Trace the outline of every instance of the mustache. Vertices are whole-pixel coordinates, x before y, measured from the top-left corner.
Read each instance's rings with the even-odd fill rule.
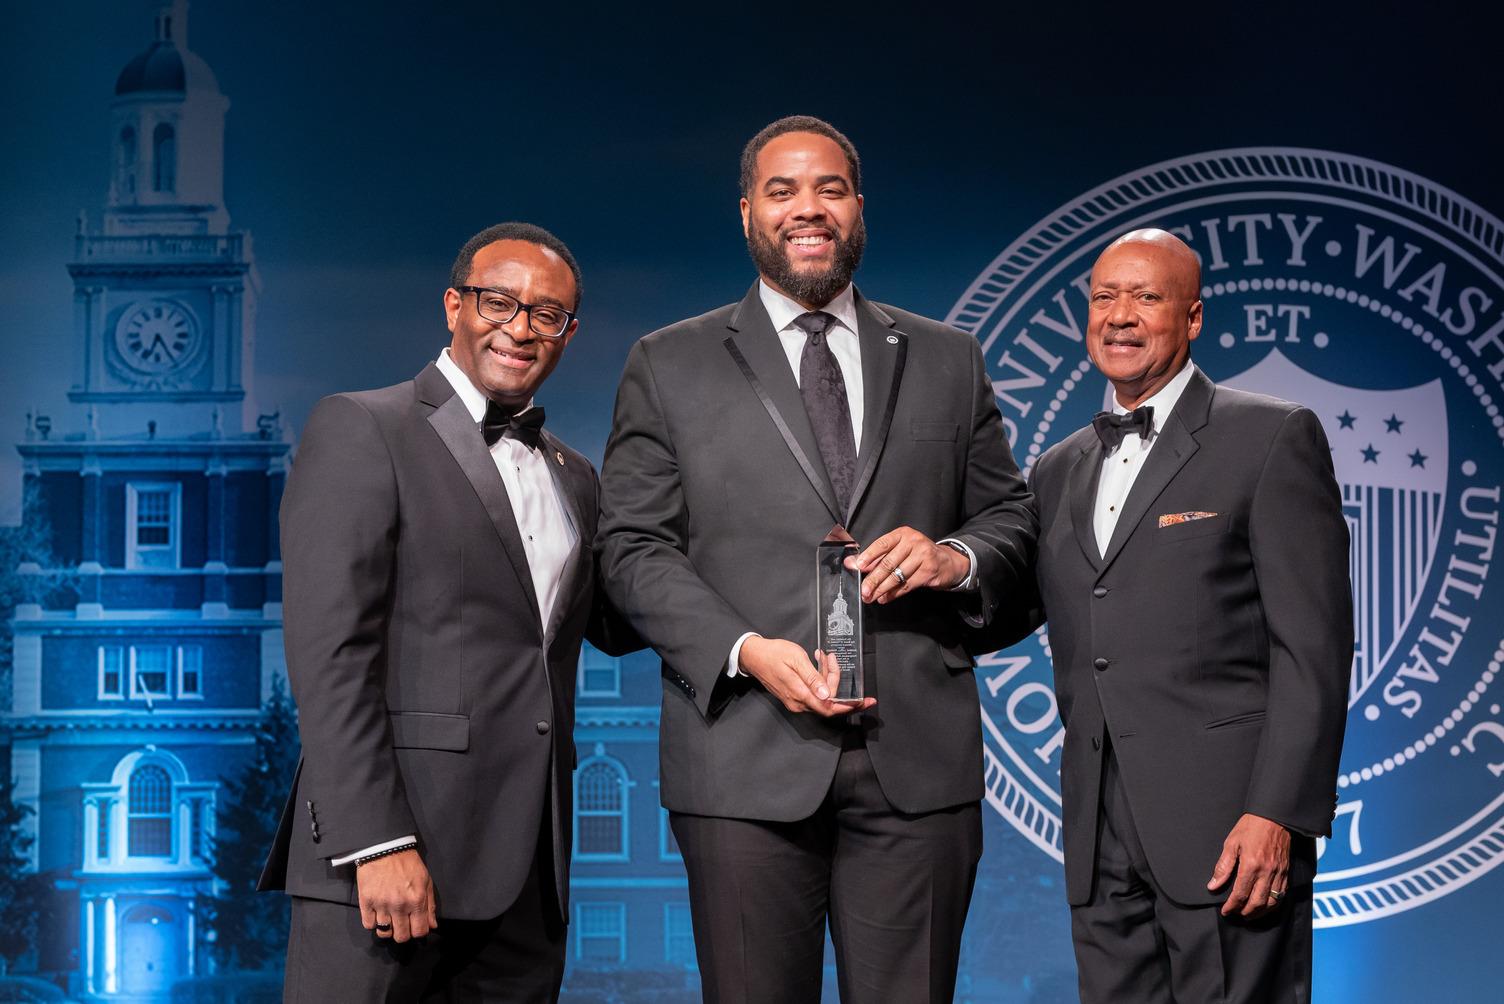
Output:
[[[840,242],[846,237],[836,224],[823,222],[805,222],[786,225],[779,230],[778,235],[779,240],[786,240],[794,233],[801,230],[822,229],[829,232],[833,240]]]

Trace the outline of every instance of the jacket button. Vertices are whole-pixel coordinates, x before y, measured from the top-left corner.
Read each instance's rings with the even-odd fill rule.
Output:
[[[1100,657],[1095,659],[1093,664],[1095,668],[1100,671],[1107,669],[1110,661],[1105,658]]]
[[[1108,593],[1108,587],[1098,585],[1093,590],[1093,596],[1097,598],[1104,598]]]
[[[1099,737],[1093,736],[1091,740],[1091,744],[1094,751],[1099,751],[1101,747],[1101,741]]]
[[[539,735],[546,735],[550,729],[550,723],[547,721],[540,721],[536,723],[536,729]]]

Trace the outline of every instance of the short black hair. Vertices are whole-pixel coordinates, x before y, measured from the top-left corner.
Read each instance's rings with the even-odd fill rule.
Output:
[[[859,155],[851,141],[842,133],[829,123],[816,117],[805,115],[794,115],[781,118],[762,128],[743,148],[740,165],[740,186],[743,197],[749,197],[756,180],[756,159],[760,152],[772,139],[788,133],[799,132],[811,133],[831,139],[842,149],[848,163],[854,194],[861,194],[861,176]]]
[[[471,237],[461,248],[453,263],[449,280],[451,289],[468,284],[474,257],[479,250],[497,241],[510,240],[519,240],[535,244],[553,251],[568,265],[576,285],[576,298],[573,311],[578,311],[582,295],[581,272],[575,258],[567,246],[556,236],[541,227],[525,222],[509,221],[490,226]]]

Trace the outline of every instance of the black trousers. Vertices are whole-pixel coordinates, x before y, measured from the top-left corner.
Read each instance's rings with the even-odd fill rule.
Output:
[[[885,800],[866,749],[855,742],[843,751],[830,792],[814,815],[792,824],[672,813],[669,819],[685,860],[703,999],[709,1004],[802,1004],[821,1000],[826,920],[835,948],[841,999],[845,1004],[952,1001],[963,929],[982,846],[980,807],[976,802],[918,816],[901,813]]]
[[[377,1002],[511,1002],[538,1004],[557,1001],[563,976],[567,938],[553,886],[551,865],[536,858],[519,899],[499,917],[482,921],[441,918],[438,928],[427,936],[398,945],[363,928],[358,907],[294,896],[284,990],[284,1004],[373,1004]]]
[[[1164,894],[1149,868],[1121,782],[1116,757],[1110,751],[1105,759],[1098,828],[1096,869],[1091,901],[1070,911],[1082,1004],[1243,1004],[1306,1004],[1310,1001],[1314,840],[1297,835],[1292,840],[1289,885],[1279,907],[1254,920],[1221,917],[1220,905],[1182,906]]]

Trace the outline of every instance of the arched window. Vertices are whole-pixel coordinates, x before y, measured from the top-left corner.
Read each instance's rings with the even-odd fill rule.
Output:
[[[134,857],[170,857],[172,852],[172,782],[166,770],[159,766],[148,764],[139,767],[132,772],[129,784],[127,810],[128,828],[128,855]]]
[[[160,192],[175,192],[175,164],[176,150],[175,135],[173,127],[164,123],[156,126],[153,137],[154,190]]]
[[[625,771],[616,761],[605,758],[597,758],[586,762],[580,769],[575,790],[576,810],[575,830],[577,855],[583,857],[627,858],[626,796],[627,782]]]
[[[121,130],[117,151],[117,176],[121,195],[134,195],[135,189],[137,150],[136,134],[134,128],[127,126]]]

